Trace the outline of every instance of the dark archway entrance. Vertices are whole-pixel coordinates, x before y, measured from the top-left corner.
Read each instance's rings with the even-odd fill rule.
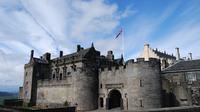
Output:
[[[118,107],[122,107],[122,102],[121,93],[117,90],[113,90],[111,91],[110,92],[108,98],[108,102],[107,100],[108,105],[108,109],[117,108]]]

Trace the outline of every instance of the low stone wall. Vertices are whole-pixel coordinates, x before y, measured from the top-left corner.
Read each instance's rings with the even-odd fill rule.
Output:
[[[3,112],[75,112],[76,110],[76,108],[74,107],[70,107],[56,108],[42,109],[29,108],[27,107],[28,108],[24,107],[14,107],[4,106],[0,106],[0,111]]]

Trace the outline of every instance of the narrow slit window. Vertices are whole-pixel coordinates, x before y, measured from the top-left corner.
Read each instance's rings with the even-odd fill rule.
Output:
[[[54,73],[52,78],[55,79],[55,75]]]
[[[102,88],[102,86],[104,85],[100,84],[100,88]]]
[[[60,75],[60,80],[62,80],[62,72]]]
[[[141,79],[140,78],[139,83],[140,87],[143,87],[143,83]]]
[[[143,102],[144,101],[140,100],[140,107],[143,107]]]

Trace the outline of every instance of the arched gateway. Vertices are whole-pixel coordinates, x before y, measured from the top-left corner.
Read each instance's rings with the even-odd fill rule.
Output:
[[[122,98],[121,93],[117,90],[111,90],[109,93],[107,100],[106,104],[107,102],[107,109],[110,109],[120,107],[122,108]]]

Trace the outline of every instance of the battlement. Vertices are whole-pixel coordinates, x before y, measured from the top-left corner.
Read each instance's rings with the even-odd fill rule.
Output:
[[[126,62],[124,65],[116,66],[109,66],[102,68],[99,69],[99,73],[104,72],[113,72],[125,70],[133,67],[139,67],[145,65],[153,65],[152,67],[156,66],[154,65],[160,66],[160,60],[155,58],[149,58],[149,60],[147,61],[143,58],[137,58],[136,62],[134,59],[131,59],[127,61]]]

